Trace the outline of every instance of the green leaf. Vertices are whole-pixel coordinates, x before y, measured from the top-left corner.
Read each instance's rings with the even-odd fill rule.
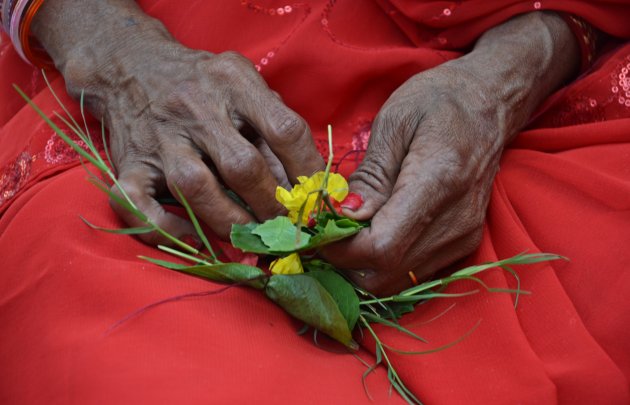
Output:
[[[306,272],[325,270],[323,271],[335,271],[335,267],[328,263],[322,260],[318,259],[314,259],[306,262],[303,261],[303,266]]]
[[[141,258],[150,262],[169,269],[191,274],[214,281],[225,283],[240,283],[260,290],[264,289],[267,276],[262,270],[256,267],[237,263],[224,263],[208,265],[184,265],[142,256]]]
[[[334,299],[327,291],[315,278],[302,274],[296,275],[274,275],[270,277],[265,289],[266,295],[293,316],[343,344],[353,350],[358,350],[358,345],[353,339],[346,320],[340,311]]]
[[[399,319],[405,314],[413,312],[415,307],[413,303],[407,302],[390,302],[386,304],[389,310],[389,311],[383,310],[379,311],[380,315],[385,318],[390,318],[392,313],[394,315],[395,319]]]
[[[259,236],[264,244],[272,251],[285,253],[294,252],[307,246],[310,239],[310,235],[299,230],[295,226],[287,216],[278,216],[259,225],[251,232]]]
[[[271,252],[268,246],[264,244],[259,236],[252,233],[252,231],[260,224],[256,223],[250,223],[245,225],[237,224],[233,224],[232,227],[230,236],[231,242],[233,246],[240,249],[245,252],[260,254],[270,254]]]
[[[231,283],[241,283],[260,290],[264,289],[266,281],[268,277],[261,269],[256,267],[238,263],[223,263],[212,265],[192,266],[184,270],[180,270],[216,281]]]
[[[306,275],[315,279],[325,288],[335,301],[340,311],[348,323],[349,330],[353,330],[359,316],[359,299],[356,294],[352,285],[344,278],[335,271],[323,270],[318,271],[309,271]]]
[[[118,229],[113,229],[101,227],[93,224],[83,217],[81,215],[79,218],[86,224],[91,228],[97,230],[109,233],[127,235],[134,235],[143,234],[151,232],[155,230],[155,228],[151,226],[143,227],[124,228]]]
[[[334,219],[330,213],[321,214],[325,219],[320,219],[320,223],[314,228],[307,229],[308,232],[315,232],[315,236],[300,230],[299,243],[296,243],[296,228],[287,217],[279,216],[262,224],[252,223],[244,225],[235,224],[232,226],[231,241],[234,246],[246,252],[261,254],[283,255],[289,253],[317,248],[353,235],[357,233],[367,225],[347,218],[340,218]]]
[[[189,264],[184,264],[167,261],[153,258],[145,256],[138,256],[140,259],[148,261],[152,263],[171,270],[180,270],[185,269],[191,267]]]
[[[370,225],[368,223],[364,223],[353,220],[349,218],[343,217],[342,218],[336,219],[335,222],[336,226],[340,228],[363,228]]]
[[[324,228],[316,235],[311,238],[311,240],[306,249],[311,249],[323,246],[330,243],[349,237],[359,232],[363,227],[362,225],[354,221],[344,218],[335,220],[333,219],[329,219]],[[342,226],[338,226],[340,222]]]

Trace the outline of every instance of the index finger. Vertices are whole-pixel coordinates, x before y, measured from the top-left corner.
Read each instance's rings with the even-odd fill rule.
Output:
[[[236,108],[243,117],[265,140],[273,152],[282,163],[291,182],[295,183],[298,176],[304,175],[308,176],[325,168],[325,163],[314,143],[310,129],[302,117],[285,105],[267,86],[261,78],[262,86],[256,86],[257,90],[253,96],[243,97],[243,103]]]

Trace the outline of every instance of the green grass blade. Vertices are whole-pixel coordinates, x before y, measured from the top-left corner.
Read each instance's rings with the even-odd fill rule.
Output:
[[[377,361],[374,367],[384,361],[387,366],[388,372],[388,379],[391,385],[408,403],[422,405],[421,401],[410,392],[407,388],[396,372],[385,350],[385,346],[373,329],[364,317],[360,316],[360,322],[369,332],[375,341],[376,348],[375,352]]]
[[[62,109],[67,116],[71,119],[74,124],[74,127],[79,128],[80,128],[79,124],[77,122],[65,106],[57,95],[48,79],[44,69],[42,69],[41,72],[45,82],[51,93],[58,104]],[[73,127],[71,126],[69,125],[69,127]]]
[[[480,292],[480,290],[476,289],[474,290],[468,291],[461,293],[435,293],[431,292],[418,294],[417,297],[421,300],[427,300],[435,298],[458,298],[472,295],[476,294]],[[400,299],[394,299],[393,302],[398,302]],[[411,297],[400,297],[403,298],[413,298]]]
[[[114,168],[113,160],[112,159],[109,150],[106,134],[104,121],[101,121],[101,136],[105,154],[108,163],[111,168]]]
[[[100,170],[106,170],[100,162],[82,148],[65,134],[43,111],[21,90],[18,86],[14,85],[15,89],[20,95],[36,112],[53,130],[53,131],[78,153],[80,155],[93,164]]]
[[[81,89],[80,102],[80,110],[85,130],[85,134],[88,139],[93,146],[93,143],[90,136],[90,133],[86,118],[86,115],[84,109],[84,99],[85,89]]]
[[[399,354],[408,355],[424,355],[434,353],[450,348],[464,340],[474,332],[480,324],[482,320],[479,320],[474,326],[463,335],[455,340],[444,345],[433,349],[422,351],[406,351],[394,348],[388,345],[383,344],[383,346],[392,351]]]
[[[502,268],[513,276],[516,281],[517,285],[517,286],[516,290],[521,291],[521,283],[520,278],[518,275],[510,266],[504,265]],[[515,293],[514,307],[517,308],[519,300],[521,293]]]
[[[177,186],[173,186],[176,192],[179,200],[184,207],[190,219],[197,234],[215,262],[218,262],[216,255],[211,246],[204,232],[203,231],[197,218],[185,197],[183,195]]]
[[[179,271],[187,269],[191,267],[190,265],[186,264],[176,263],[168,261],[152,258],[144,256],[137,256],[141,259],[152,263],[165,268],[172,270],[177,270]]]
[[[90,177],[89,181],[106,194],[113,200],[118,204],[137,218],[142,222],[147,224],[151,224],[147,216],[138,209],[131,203],[126,199],[121,197],[115,193],[110,190],[104,183],[94,180]]]
[[[362,314],[367,321],[373,323],[378,323],[395,329],[411,337],[424,343],[427,343],[426,339],[423,338],[411,331],[397,323],[393,322],[389,320],[367,312],[362,312]]]
[[[158,245],[158,249],[164,251],[173,255],[190,261],[194,263],[208,265],[212,264],[202,259],[185,253],[169,247],[162,245]],[[185,245],[190,249],[197,251],[195,249],[182,242]],[[195,253],[196,254],[199,252]]]
[[[80,215],[80,219],[91,228],[97,230],[115,234],[130,235],[135,235],[149,233],[154,231],[154,228],[150,226],[144,227],[140,227],[117,229],[113,229],[101,227],[93,224],[86,219]]]

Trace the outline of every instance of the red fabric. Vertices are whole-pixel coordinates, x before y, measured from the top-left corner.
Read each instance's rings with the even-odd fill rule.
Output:
[[[10,86],[15,82],[51,115],[57,108],[40,75],[21,61],[3,36],[0,46],[0,264],[0,403],[25,403],[370,403],[360,380],[365,367],[351,355],[326,352],[316,347],[309,337],[295,334],[300,325],[254,291],[234,287],[220,294],[162,305],[106,334],[108,327],[141,307],[180,294],[217,289],[221,286],[146,264],[136,255],[161,256],[158,252],[130,238],[92,231],[79,220],[79,214],[102,226],[121,226],[101,193],[86,181],[84,169]],[[384,340],[401,349],[425,350],[455,340],[480,322],[472,334],[454,347],[434,354],[413,356],[392,355],[398,372],[414,393],[427,404],[592,403],[618,404],[629,403],[630,351],[630,135],[630,44],[606,53],[589,72],[550,98],[504,155],[491,200],[482,246],[466,263],[484,262],[526,251],[555,252],[572,260],[518,269],[524,288],[533,294],[522,297],[516,312],[510,295],[485,293],[460,299],[429,302],[404,319],[405,324],[431,342],[422,346],[388,330],[378,329]],[[141,0],[144,10],[161,19],[180,41],[191,47],[219,52],[230,49],[242,52],[254,62],[274,90],[308,121],[324,153],[325,124],[333,124],[338,157],[348,154],[341,168],[348,173],[366,145],[371,120],[391,92],[411,75],[460,55],[451,49],[469,46],[480,33],[516,14],[538,9],[555,9],[578,15],[608,34],[629,37],[630,9],[624,1],[540,1],[398,1],[304,2],[289,5],[276,1],[246,2],[180,2],[172,0]],[[375,403],[401,403],[396,393],[389,397],[385,371],[381,369],[366,380]],[[481,276],[486,283],[498,287],[515,287],[514,281],[498,270]],[[372,362],[370,341],[366,339],[360,356]],[[53,74],[53,87],[63,94],[63,81]],[[79,108],[64,97],[76,115]],[[454,305],[445,315],[426,323]],[[453,291],[471,288],[460,284]],[[99,124],[89,122],[97,134]]]

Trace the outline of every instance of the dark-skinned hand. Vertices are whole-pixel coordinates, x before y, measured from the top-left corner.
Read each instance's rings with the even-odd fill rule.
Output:
[[[411,286],[413,278],[421,281],[474,251],[480,243],[485,215],[494,179],[504,147],[524,124],[540,101],[574,73],[578,63],[577,48],[572,34],[561,18],[553,14],[532,13],[512,20],[486,33],[469,54],[412,77],[392,94],[375,119],[365,159],[349,180],[350,190],[363,196],[364,205],[356,211],[344,211],[347,215],[360,220],[371,220],[371,225],[349,241],[341,242],[324,250],[324,256],[335,265],[348,270],[347,274],[359,285],[379,295],[394,293]]]
[[[178,188],[197,215],[221,237],[227,240],[232,224],[268,219],[284,212],[275,199],[276,185],[287,186],[300,175],[309,175],[325,166],[317,151],[306,123],[272,91],[247,59],[233,52],[215,54],[186,48],[173,39],[159,22],[148,17],[131,0],[58,0],[45,3],[33,28],[65,78],[69,92],[77,99],[84,90],[86,105],[97,118],[103,117],[109,132],[112,158],[121,185],[137,206],[157,224],[178,237],[195,234],[190,222],[164,210],[155,198],[169,192],[176,197]],[[131,227],[141,225],[133,215],[114,202],[112,207]],[[252,209],[253,215],[231,199],[224,188],[231,189]],[[155,234],[141,236],[149,243],[166,242]]]

